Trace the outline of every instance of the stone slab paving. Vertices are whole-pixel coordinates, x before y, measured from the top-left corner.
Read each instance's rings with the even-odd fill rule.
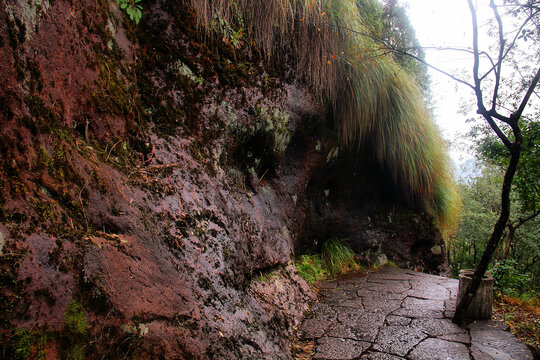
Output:
[[[503,324],[493,321],[476,322],[465,328],[455,325],[451,320],[454,311],[458,287],[458,280],[406,270],[387,267],[376,271],[350,278],[321,283],[319,287],[322,298],[308,313],[297,334],[299,339],[315,341],[315,351],[313,359],[322,360],[346,360],[350,359],[395,360],[403,359],[416,360],[533,360],[533,356],[529,349],[512,335]]]

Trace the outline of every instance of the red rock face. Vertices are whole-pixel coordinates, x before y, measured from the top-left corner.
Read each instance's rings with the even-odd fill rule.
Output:
[[[143,20],[137,27],[107,1],[56,1],[30,2],[7,0],[0,4],[0,185],[0,241],[1,255],[0,340],[4,354],[24,353],[29,358],[43,352],[49,360],[80,352],[87,358],[258,358],[289,359],[288,338],[314,294],[296,274],[291,262],[297,253],[333,236],[348,237],[359,252],[370,248],[373,233],[380,234],[376,243],[390,258],[396,248],[404,261],[434,270],[444,261],[444,254],[427,261],[429,251],[441,238],[417,237],[423,227],[404,214],[397,227],[381,220],[393,203],[401,204],[394,213],[407,214],[411,212],[403,200],[388,195],[386,183],[371,180],[368,173],[358,180],[342,169],[364,169],[348,159],[332,160],[328,155],[338,146],[333,124],[301,86],[284,84],[280,70],[264,68],[255,48],[236,50],[218,40],[203,39],[195,25],[192,10],[174,1],[158,1],[147,5]],[[72,324],[77,317],[65,312],[74,303],[82,305],[79,331]],[[351,178],[358,183],[351,198],[348,188]],[[28,340],[32,345],[22,351],[18,339]],[[45,346],[39,336],[49,333]]]

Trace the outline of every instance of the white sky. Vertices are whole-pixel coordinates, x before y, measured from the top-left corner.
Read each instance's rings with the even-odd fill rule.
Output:
[[[401,0],[399,3],[407,7],[408,16],[416,31],[416,35],[423,47],[472,47],[472,22],[468,5],[466,0]],[[474,94],[471,89],[454,81],[448,77],[430,69],[429,73],[431,77],[435,119],[441,130],[444,138],[452,143],[451,156],[457,166],[472,156],[464,144],[459,144],[455,140],[459,135],[468,132],[469,126],[465,121],[468,117],[458,112],[464,101],[472,102]],[[426,60],[433,65],[452,74],[470,73],[472,68],[472,59],[470,55],[460,52],[436,50],[426,50]],[[475,115],[469,113],[469,117]]]
[[[471,89],[430,68],[431,85],[435,120],[441,130],[443,136],[450,144],[450,156],[454,162],[457,178],[466,179],[478,174],[469,141],[464,137],[472,125],[465,121],[471,118],[479,119],[476,113],[476,97]],[[416,31],[416,36],[424,48],[431,47],[472,48],[472,20],[467,0],[398,0],[398,3],[406,8],[409,19]],[[473,59],[470,54],[462,52],[425,49],[426,59],[429,64],[470,82],[472,77]],[[479,30],[479,49],[488,51],[496,39],[487,35],[493,27],[493,13],[489,6],[489,0],[473,0],[477,10]],[[537,69],[539,64],[538,49],[524,42],[520,42],[516,46],[519,50],[520,61],[519,65],[526,77],[521,79],[518,77],[510,84],[515,85],[523,81],[527,82],[527,76],[533,76],[529,72]],[[498,8],[503,20],[505,33],[511,39],[516,34],[522,19],[505,16],[503,8]],[[540,96],[532,96],[523,115],[535,117],[540,111]],[[507,79],[518,76],[518,73],[514,72],[505,65],[505,74]],[[515,89],[518,100],[523,89],[509,87],[507,82],[505,88],[510,93]],[[492,67],[481,59],[480,73]],[[467,110],[466,114],[462,113],[463,109]],[[503,0],[497,0],[499,5]]]

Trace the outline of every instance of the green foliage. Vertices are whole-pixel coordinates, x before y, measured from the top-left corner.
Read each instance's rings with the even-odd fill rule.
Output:
[[[521,119],[523,140],[521,157],[517,172],[515,176],[513,185],[515,190],[519,197],[522,212],[534,212],[540,209],[540,122],[525,119]],[[475,149],[481,159],[486,162],[501,167],[507,167],[509,160],[507,148],[502,144],[489,128],[487,124],[483,124],[473,128],[469,135],[475,143]]]
[[[32,350],[33,343],[29,332],[25,330],[17,329],[14,335],[11,346],[13,359],[16,360],[20,359],[23,360],[27,359],[30,355]]]
[[[235,30],[225,18],[223,18],[219,12],[216,12],[213,20],[210,26],[215,32],[222,35],[222,40],[227,43],[229,43],[235,48],[239,48],[242,44],[242,39],[244,32],[244,28],[239,26],[239,30]]]
[[[396,183],[401,185],[412,201],[419,203],[435,218],[443,236],[448,239],[455,229],[459,217],[460,203],[445,145],[424,103],[424,96],[410,69],[406,69],[372,39],[372,34],[383,28],[382,11],[376,1],[324,0],[267,0],[263,1],[191,0],[202,26],[210,33],[215,33],[216,23],[223,33],[229,23],[246,30],[241,34],[259,47],[268,61],[275,61],[284,49],[291,49],[296,72],[301,80],[305,81],[319,98],[330,107],[338,125],[341,144],[351,149],[372,148],[375,156],[383,166],[390,170]],[[388,32],[393,28],[388,24]]]
[[[378,41],[390,44],[400,50],[406,51],[411,54],[421,59],[425,59],[425,55],[417,38],[414,30],[406,14],[406,10],[398,4],[396,0],[383,0],[380,2],[376,0],[357,0],[358,15],[363,25],[373,38]],[[394,53],[393,58],[402,69],[413,76],[420,85],[426,94],[428,94],[430,82],[427,72],[427,66],[406,55]]]
[[[253,280],[257,282],[267,282],[273,278],[274,276],[278,275],[278,272],[274,269],[275,270],[267,271],[261,271],[255,276],[254,276]]]
[[[329,276],[329,273],[323,260],[322,259],[320,254],[316,254],[312,255],[303,255],[299,257],[296,261],[296,265],[299,275],[303,277],[309,284],[313,284],[317,281],[323,280]]]
[[[66,354],[66,360],[82,360],[86,359],[84,346],[83,346],[79,344],[73,344],[69,349]]]
[[[64,318],[64,332],[67,348],[65,355],[66,360],[81,360],[85,359],[85,343],[88,333],[88,325],[84,314],[82,305],[77,301],[73,300],[66,308]]]
[[[502,184],[500,170],[490,167],[485,167],[481,176],[476,178],[469,184],[462,184],[460,187],[462,197],[464,200],[464,205],[456,237],[453,242],[449,245],[450,255],[450,267],[453,275],[456,277],[460,269],[469,268],[474,268],[477,262],[480,258],[491,233],[493,225],[496,221],[500,207],[499,200],[500,196],[499,191]]]
[[[358,270],[360,266],[356,263],[355,254],[344,242],[337,240],[329,240],[324,243],[322,247],[322,256],[327,268],[331,274],[335,274],[344,273],[349,271]]]
[[[484,249],[493,229],[493,225],[497,220],[500,209],[500,191],[502,184],[502,169],[492,165],[484,164],[481,176],[474,179],[470,183],[461,185],[464,208],[456,237],[450,245],[450,269],[455,277],[461,268],[474,268],[481,258]],[[497,251],[495,263],[492,270],[494,274],[496,290],[504,294],[513,296],[522,295],[537,297],[540,292],[540,245],[538,241],[540,234],[540,221],[536,219],[525,223],[517,229],[505,260],[506,238],[501,243]],[[512,197],[512,215],[509,223],[514,223],[525,214],[521,212],[520,197]]]
[[[522,274],[519,270],[519,264],[513,259],[506,260],[508,261],[496,263],[492,270],[494,281],[494,285],[495,289],[504,295],[515,297],[519,298],[525,288],[526,290],[527,285],[531,280],[527,274]]]
[[[382,33],[384,28],[383,21],[383,11],[377,0],[357,0],[358,16],[360,18],[363,25],[370,30],[371,33],[375,35]]]
[[[139,23],[142,17],[142,5],[140,4],[142,0],[115,0],[119,7],[125,11],[129,16],[131,20],[136,22],[134,23],[138,24]]]

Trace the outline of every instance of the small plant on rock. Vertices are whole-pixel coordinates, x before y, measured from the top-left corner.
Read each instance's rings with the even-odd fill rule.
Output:
[[[141,18],[142,18],[142,5],[140,4],[142,0],[115,0],[119,7],[125,11],[129,16],[131,20],[136,22],[134,23],[138,24],[139,23]]]
[[[312,255],[302,255],[297,259],[296,264],[297,269],[300,276],[304,278],[309,284],[313,284],[317,281],[322,280],[326,278],[330,275],[320,254],[316,254]]]
[[[322,247],[322,257],[328,269],[331,274],[338,274],[358,270],[359,266],[355,259],[355,253],[342,241],[334,239],[325,242]]]
[[[300,256],[296,261],[296,265],[299,275],[303,277],[308,283],[312,284],[318,281],[326,279],[334,275],[341,274],[351,271],[359,270],[360,268],[355,259],[355,253],[343,241],[337,240],[330,240],[323,243],[321,254],[305,255]]]

